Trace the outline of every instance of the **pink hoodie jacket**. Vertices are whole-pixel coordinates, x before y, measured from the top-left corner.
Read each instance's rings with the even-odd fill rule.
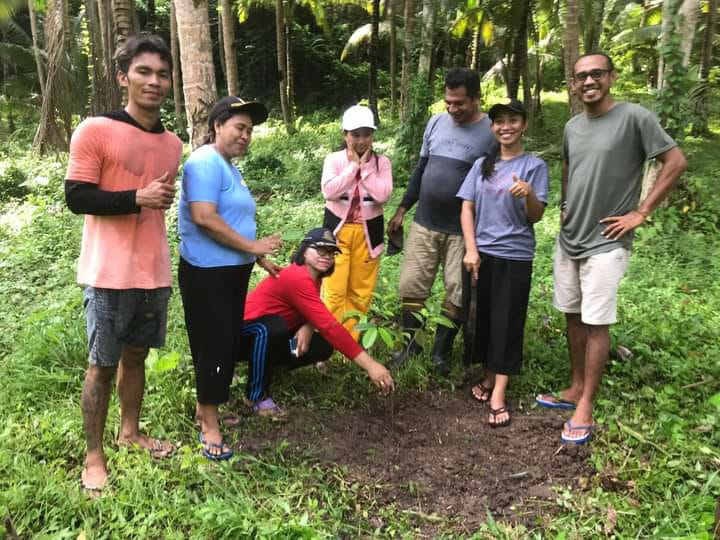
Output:
[[[347,151],[344,149],[327,156],[324,163],[321,184],[322,192],[326,200],[326,209],[340,220],[333,231],[336,235],[347,218],[355,188],[358,183],[365,234],[371,257],[376,258],[382,253],[384,247],[383,238],[384,234],[382,222],[383,218],[383,205],[390,197],[392,190],[392,177],[391,162],[387,157],[374,154],[367,163],[359,164],[348,159]],[[356,178],[359,169],[361,179]]]

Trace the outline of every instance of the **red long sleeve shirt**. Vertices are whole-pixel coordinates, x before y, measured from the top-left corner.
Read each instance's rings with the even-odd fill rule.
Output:
[[[284,319],[292,335],[307,321],[336,349],[350,359],[354,359],[363,350],[349,333],[330,313],[320,299],[320,280],[314,280],[305,266],[291,264],[280,272],[277,278],[267,277],[248,295],[245,308],[245,321],[268,315],[278,315]]]

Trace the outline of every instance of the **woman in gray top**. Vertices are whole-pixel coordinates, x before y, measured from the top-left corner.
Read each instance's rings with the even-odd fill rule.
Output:
[[[485,364],[485,379],[472,389],[473,398],[490,405],[489,423],[491,427],[503,427],[511,423],[504,393],[511,375],[519,374],[522,361],[524,328],[528,304],[535,247],[533,224],[542,218],[547,200],[548,170],[544,161],[523,151],[522,137],[527,125],[526,114],[522,103],[513,100],[508,103],[493,106],[488,112],[499,147],[473,165],[457,195],[462,200],[461,221],[466,252],[463,262],[468,282],[471,278],[476,284],[477,301],[474,333],[477,355]]]

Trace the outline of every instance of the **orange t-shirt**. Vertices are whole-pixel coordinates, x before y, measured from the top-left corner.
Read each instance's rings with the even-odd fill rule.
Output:
[[[137,214],[109,216],[86,215],[84,225],[77,280],[80,284],[109,289],[152,289],[171,286],[170,258],[163,210],[144,208]],[[176,178],[182,154],[182,143],[176,135],[167,131],[156,133],[145,131],[131,124],[105,117],[95,117],[84,120],[77,128],[72,136],[67,179],[97,184],[99,189],[106,191],[123,191],[143,188],[166,172],[171,179]]]

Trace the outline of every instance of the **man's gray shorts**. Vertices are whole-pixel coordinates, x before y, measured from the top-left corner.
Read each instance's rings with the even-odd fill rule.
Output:
[[[171,292],[169,287],[154,289],[125,289],[121,290],[87,287],[84,291],[84,304],[86,315],[89,352],[89,364],[101,367],[115,367],[119,364],[123,344],[137,347],[156,348],[164,345],[166,333],[167,311],[168,302]]]

